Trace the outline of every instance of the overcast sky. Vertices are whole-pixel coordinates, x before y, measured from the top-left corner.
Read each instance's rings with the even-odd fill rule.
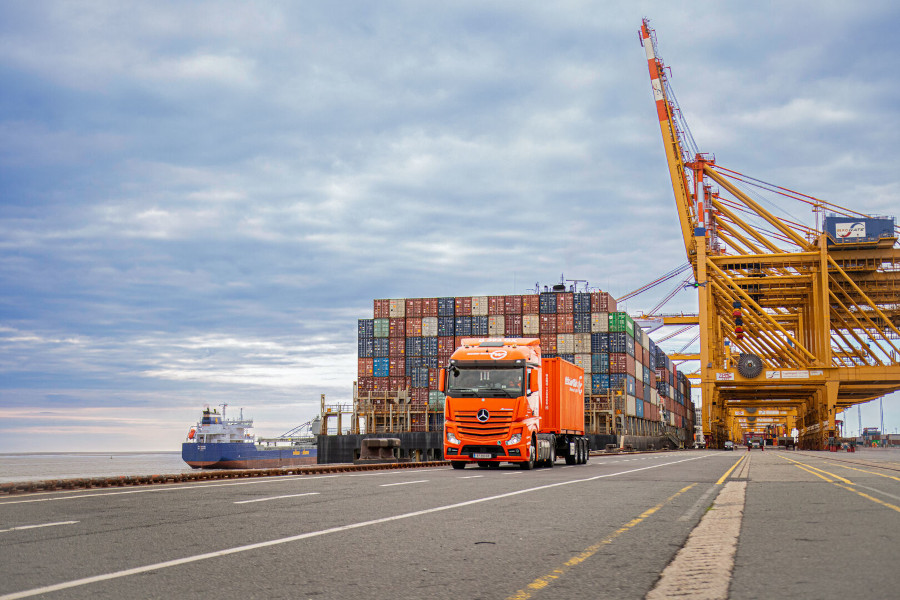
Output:
[[[349,403],[356,370],[356,320],[372,317],[372,299],[524,293],[566,276],[620,296],[686,262],[639,33],[641,17],[649,17],[695,140],[721,165],[867,213],[900,214],[900,81],[895,74],[900,8],[895,2],[451,2],[95,2],[3,2],[0,6],[0,427],[0,452],[176,450],[204,404],[244,407],[262,435],[277,435],[318,414],[319,395]],[[670,290],[670,285],[626,303],[630,312],[650,308]],[[666,306],[665,311],[696,311],[696,297],[685,291]],[[885,400],[886,426],[900,428],[900,398]],[[863,407],[863,426],[878,425],[878,403]],[[809,209],[785,203],[784,210],[811,225]],[[662,345],[671,353],[691,339],[689,333]]]

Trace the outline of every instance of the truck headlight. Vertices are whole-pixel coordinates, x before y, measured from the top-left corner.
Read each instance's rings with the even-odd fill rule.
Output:
[[[505,442],[507,446],[518,445],[521,441],[522,437],[520,433],[516,433],[511,436],[510,439]]]
[[[447,435],[447,439],[448,443],[455,444],[459,444],[461,443],[454,433],[448,430]]]

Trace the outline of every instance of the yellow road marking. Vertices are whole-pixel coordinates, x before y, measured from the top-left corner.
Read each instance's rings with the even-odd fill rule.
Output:
[[[900,482],[900,478],[884,474],[866,470],[853,467],[846,466],[838,463],[827,463],[833,465],[842,467],[847,469],[851,469],[857,471],[871,474],[883,477],[892,479]]]
[[[891,509],[900,512],[900,507],[886,502],[852,488],[836,483],[834,484],[839,487],[855,493],[867,499]]]
[[[507,600],[526,600],[532,597],[533,593],[543,589],[564,575],[573,567],[583,562],[598,552],[603,546],[611,544],[617,537],[634,527],[676,498],[698,484],[694,483],[683,488],[662,502],[647,510],[618,529],[608,537],[589,547],[546,575],[538,578],[530,583],[523,589],[508,597]]]
[[[824,473],[832,478],[840,481],[848,485],[854,485],[853,482],[828,471],[814,467],[810,465],[796,461],[792,459],[781,456],[780,458],[782,458],[791,462],[798,466],[801,465],[809,469],[823,473]]]
[[[857,494],[862,497],[900,513],[900,507],[876,498],[849,486],[855,485],[850,481],[823,470],[783,457],[780,457],[794,463],[798,468],[811,473],[843,489]],[[846,485],[832,481],[825,477],[809,469],[814,469],[830,475],[846,483]],[[844,467],[846,468],[877,475],[882,474],[862,470],[851,467]],[[894,479],[899,478],[883,475],[882,476]],[[810,467],[808,469],[803,467]]]
[[[748,455],[744,455],[716,482],[716,485],[722,485],[729,476],[736,468]]]
[[[794,466],[796,466],[800,469],[805,471],[822,479],[829,483],[835,483],[830,479],[821,474],[814,471],[798,464]]]

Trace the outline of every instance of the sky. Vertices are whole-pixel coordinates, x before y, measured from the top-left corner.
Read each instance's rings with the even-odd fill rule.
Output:
[[[649,17],[693,138],[723,166],[866,213],[900,213],[900,81],[894,76],[900,8],[895,2],[558,2],[155,2],[51,1],[0,3],[0,452],[177,450],[204,405],[244,408],[260,435],[278,435],[318,415],[321,393],[332,403],[350,403],[356,371],[357,318],[371,318],[374,298],[518,294],[571,278],[620,297],[686,262],[638,28]],[[625,303],[632,313],[654,306],[669,290],[669,285]],[[696,297],[685,291],[665,306],[665,312],[696,312]],[[884,401],[886,429],[900,428],[900,396]],[[878,402],[862,406],[863,427],[879,425]],[[782,207],[807,224],[814,218],[806,207]],[[677,352],[693,335],[687,333],[661,345]]]

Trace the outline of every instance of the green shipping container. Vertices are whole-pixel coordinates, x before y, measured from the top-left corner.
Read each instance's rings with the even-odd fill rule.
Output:
[[[445,400],[445,395],[442,391],[432,390],[429,393],[428,403],[430,408],[437,409],[443,409]]]
[[[389,318],[375,318],[374,321],[374,337],[379,338],[385,338],[389,337]]]
[[[634,321],[626,312],[609,312],[609,332],[627,332],[632,337],[634,337]]]

